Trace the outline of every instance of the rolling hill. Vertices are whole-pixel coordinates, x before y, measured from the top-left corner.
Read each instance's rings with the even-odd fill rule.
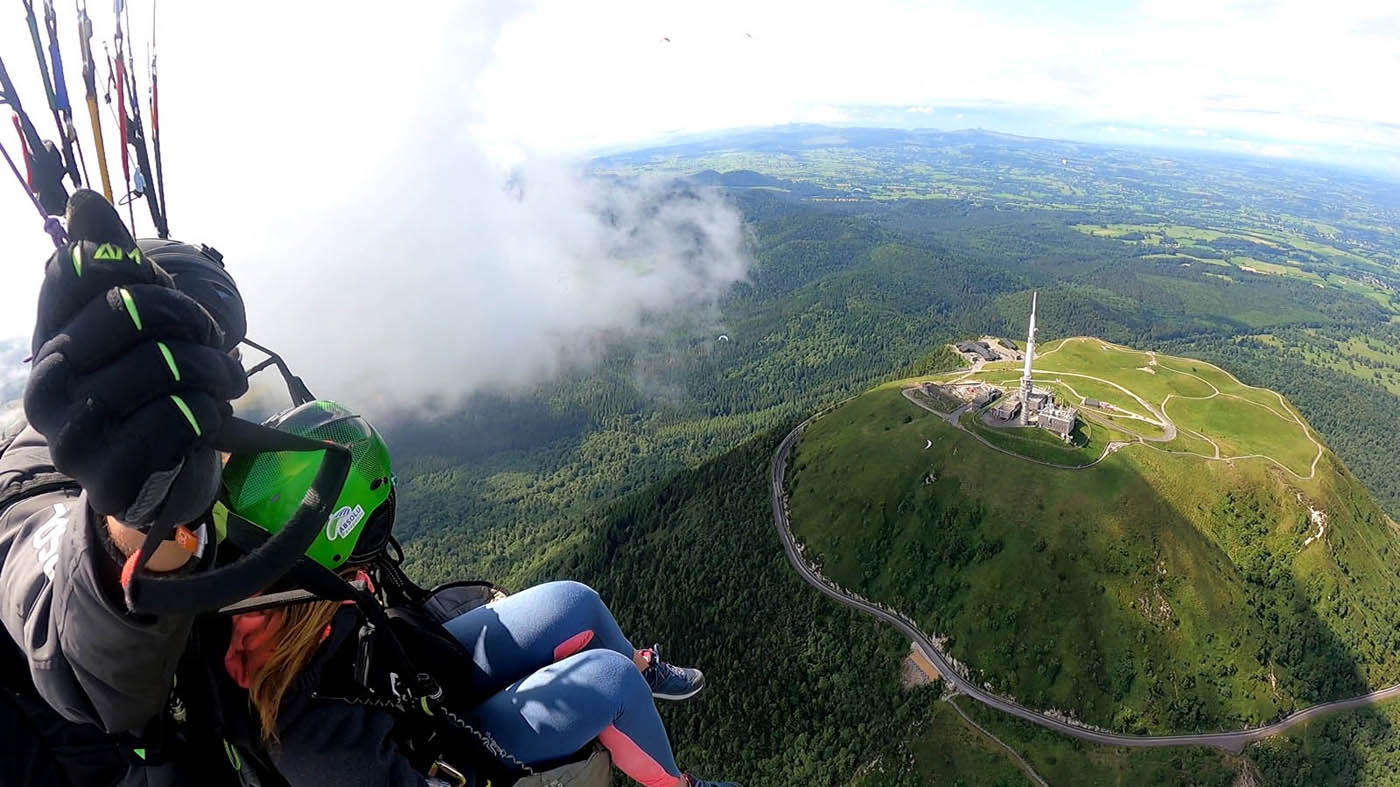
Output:
[[[1395,526],[1286,399],[1271,391],[1247,386],[1213,364],[1080,338],[1047,345],[1037,361],[1036,381],[1075,406],[1094,398],[1111,406],[1087,409],[1072,446],[1037,430],[991,428],[972,412],[947,413],[909,388],[920,379],[888,383],[858,397],[811,425],[794,451],[788,489],[794,530],[827,575],[845,587],[908,613],[987,684],[1034,707],[1059,710],[1087,723],[1130,733],[1199,731],[1258,725],[1298,707],[1400,681],[1395,629],[1399,577],[1387,557],[1400,542]],[[922,379],[1007,382],[1020,374],[1004,362],[969,372]]]

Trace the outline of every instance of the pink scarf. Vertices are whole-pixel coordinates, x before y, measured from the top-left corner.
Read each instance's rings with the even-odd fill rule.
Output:
[[[273,637],[281,628],[285,619],[282,610],[273,609],[233,615],[233,629],[231,639],[224,660],[224,665],[231,678],[242,688],[247,689],[253,674],[266,663],[272,652]]]

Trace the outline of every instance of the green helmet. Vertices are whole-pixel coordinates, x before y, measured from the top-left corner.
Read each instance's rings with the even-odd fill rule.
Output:
[[[363,419],[338,403],[317,399],[270,418],[264,425],[307,438],[331,441],[352,450],[352,467],[329,520],[305,554],[321,565],[333,569],[352,559],[358,562],[373,556],[386,544],[392,525],[395,505],[394,484],[388,449],[377,431]],[[232,455],[224,467],[220,500],[231,515],[239,517],[272,535],[292,517],[311,485],[324,455],[313,452],[272,452]]]

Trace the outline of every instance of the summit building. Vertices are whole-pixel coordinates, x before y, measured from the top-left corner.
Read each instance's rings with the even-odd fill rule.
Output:
[[[1026,427],[1039,427],[1055,434],[1068,442],[1078,418],[1078,409],[1068,405],[1057,403],[1051,390],[1034,385],[1033,370],[1036,348],[1038,293],[1033,293],[1032,306],[1023,361],[1023,370],[1016,393],[1003,399],[999,405],[991,411],[990,415],[1007,426],[1014,419],[1016,425]]]

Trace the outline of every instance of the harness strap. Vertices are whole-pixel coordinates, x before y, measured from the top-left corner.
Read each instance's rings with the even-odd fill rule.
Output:
[[[234,615],[258,611],[314,601],[323,600],[321,596],[304,589],[294,589],[280,592],[264,594],[222,607],[217,611],[221,615]],[[368,584],[363,580],[355,580],[350,584],[362,590],[368,590]]]
[[[36,474],[25,480],[0,491],[0,514],[11,504],[35,495],[64,489],[79,490],[80,486],[71,478],[61,473],[55,471]]]
[[[33,474],[21,481],[0,488],[0,515],[11,504],[25,498],[38,494],[65,489],[80,490],[78,483],[70,477],[57,471],[50,471]],[[16,433],[6,438],[0,440],[0,456],[14,443],[22,427],[16,429]]]
[[[496,759],[501,767],[514,777],[537,775],[537,770],[514,755],[502,746],[487,732],[473,725],[451,710],[436,701],[425,697],[412,701],[394,698],[334,696],[317,694],[318,699],[345,703],[389,712],[401,716],[413,716],[427,721],[430,725],[440,728],[446,727],[458,732],[466,733],[484,751]]]
[[[402,547],[391,534],[386,542],[384,552],[376,564],[377,572],[381,587],[388,598],[390,606],[403,604],[420,605],[431,595],[429,591],[414,583],[401,568],[403,557]]]

